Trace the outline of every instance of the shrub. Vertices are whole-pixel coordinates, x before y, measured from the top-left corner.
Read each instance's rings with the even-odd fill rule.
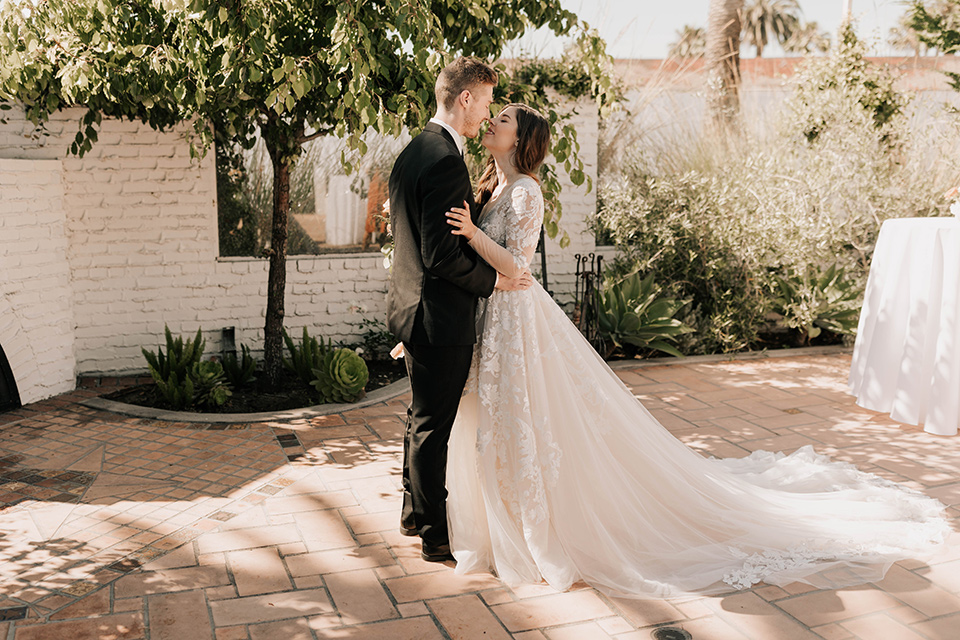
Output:
[[[390,360],[390,351],[396,344],[398,340],[387,328],[384,322],[378,319],[364,318],[358,326],[363,330],[360,344],[357,349],[358,353],[362,353],[364,357],[373,360]]]
[[[690,172],[677,176],[656,177],[634,167],[627,170],[619,183],[606,188],[601,220],[609,230],[621,254],[613,269],[622,272],[638,271],[653,274],[657,281],[665,284],[668,296],[692,301],[692,305],[681,319],[696,330],[679,340],[680,350],[686,353],[730,352],[744,349],[755,340],[765,312],[762,284],[753,277],[753,263],[762,251],[758,246],[758,230],[744,225],[751,217],[733,184],[726,184],[723,177]]]
[[[351,349],[338,349],[326,353],[320,366],[313,370],[314,378],[310,383],[319,391],[323,403],[336,403],[353,402],[361,397],[369,377],[368,369],[364,360]]]

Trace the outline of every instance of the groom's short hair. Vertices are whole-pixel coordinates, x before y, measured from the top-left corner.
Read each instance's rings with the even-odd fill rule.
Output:
[[[438,103],[446,109],[451,109],[459,95],[465,90],[472,90],[480,84],[487,84],[496,86],[498,82],[498,74],[493,68],[478,59],[470,57],[460,57],[445,67],[438,76],[435,87],[435,93]]]

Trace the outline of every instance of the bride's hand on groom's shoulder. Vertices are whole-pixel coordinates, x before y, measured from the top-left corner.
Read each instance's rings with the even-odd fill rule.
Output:
[[[525,290],[532,286],[534,282],[531,272],[527,269],[518,278],[509,278],[500,273],[496,285],[497,289],[505,291],[512,291]]]
[[[477,231],[477,227],[474,224],[471,217],[468,203],[465,200],[463,208],[454,207],[446,214],[448,223],[454,228],[450,232],[455,235],[463,235],[468,241],[472,240]]]

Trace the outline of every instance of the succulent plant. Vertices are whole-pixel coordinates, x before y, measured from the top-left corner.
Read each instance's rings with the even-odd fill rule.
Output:
[[[202,361],[194,365],[190,375],[194,388],[194,403],[207,407],[222,406],[232,394],[229,385],[226,381],[222,365],[214,361]]]
[[[315,377],[311,384],[318,390],[324,403],[335,403],[354,402],[362,396],[366,384],[369,378],[369,374],[366,363],[357,353],[350,349],[338,349],[327,352],[323,357],[321,367],[312,369]]]
[[[691,332],[690,328],[674,317],[677,312],[690,301],[659,297],[660,289],[655,283],[652,274],[643,279],[635,271],[621,280],[605,282],[602,290],[597,291],[600,333],[607,344],[607,358],[617,346],[622,348],[626,345],[660,351],[681,358],[683,354],[667,341],[675,341],[676,336]]]

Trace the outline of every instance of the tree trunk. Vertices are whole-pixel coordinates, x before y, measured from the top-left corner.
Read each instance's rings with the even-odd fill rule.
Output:
[[[707,76],[707,112],[709,121],[716,128],[724,130],[735,120],[739,111],[739,55],[741,31],[741,16],[743,0],[710,0],[705,57]]]
[[[279,384],[282,369],[284,304],[285,298],[287,224],[290,205],[290,159],[282,151],[284,144],[277,148],[268,141],[267,144],[273,167],[273,210],[271,243],[269,255],[268,293],[264,334],[264,374],[268,384],[274,386]]]

